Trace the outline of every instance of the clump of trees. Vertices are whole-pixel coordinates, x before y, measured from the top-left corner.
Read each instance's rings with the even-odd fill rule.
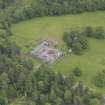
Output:
[[[0,9],[5,9],[7,11],[7,15],[11,17],[11,19],[13,22],[17,22],[28,19],[35,17],[48,16],[56,16],[54,15],[58,16],[64,14],[74,14],[86,12],[91,11],[101,10],[105,10],[105,1],[103,0],[84,0],[86,1],[82,0],[32,0],[29,2],[25,2],[24,0],[20,2],[21,1],[13,0],[0,0]]]
[[[105,87],[105,70],[101,70],[103,71],[98,71],[95,77],[94,76],[94,81],[93,81],[96,86],[99,87]]]
[[[104,39],[105,37],[105,32],[103,28],[104,27],[96,27],[94,30],[91,26],[87,26],[87,28],[86,26],[83,32],[87,37],[93,37],[97,39]]]
[[[65,32],[63,38],[64,42],[67,44],[68,48],[72,50],[75,54],[82,54],[83,51],[88,48],[88,44],[86,36],[82,34],[78,31],[76,30],[74,30],[70,32]]]
[[[67,46],[68,46],[69,50],[73,52],[75,54],[79,55],[83,53],[83,51],[87,49],[88,47],[88,38],[86,37],[92,37],[98,39],[105,39],[105,32],[103,28],[104,27],[97,27],[94,29],[90,26],[88,26],[84,28],[82,32],[81,30],[81,32],[75,29],[74,29],[70,31],[64,32],[64,34],[63,39]]]

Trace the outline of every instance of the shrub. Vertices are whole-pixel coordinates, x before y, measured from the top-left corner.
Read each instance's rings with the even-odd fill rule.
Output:
[[[91,26],[87,26],[84,30],[84,34],[89,37],[93,37],[94,35],[94,34],[93,30]]]
[[[82,72],[81,72],[80,68],[76,67],[78,68],[74,68],[73,71],[74,75],[77,76],[81,76]]]
[[[105,37],[105,33],[103,28],[102,27],[98,27],[95,29],[94,36],[95,38],[100,39],[104,39]]]

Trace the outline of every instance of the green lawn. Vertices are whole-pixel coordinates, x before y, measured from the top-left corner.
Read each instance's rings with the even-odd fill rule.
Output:
[[[94,27],[98,26],[102,26],[105,27],[105,12],[90,12],[92,13],[87,13],[75,15],[70,15],[55,17],[49,17],[37,18],[27,21],[22,22],[18,24],[13,25],[12,28],[13,35],[11,39],[14,41],[21,47],[23,51],[25,51],[27,50],[26,46],[29,45],[35,45],[38,39],[46,38],[50,38],[58,41],[61,48],[62,44],[62,36],[64,31],[69,29],[75,27],[79,26],[81,28],[85,26],[90,25]],[[80,67],[83,72],[83,75],[78,79],[85,81],[85,84],[91,87],[95,91],[100,92],[104,92],[105,90],[105,89],[100,88],[96,88],[92,83],[92,78],[96,73],[99,70],[101,70],[105,68],[105,65],[103,64],[102,63],[103,59],[105,59],[105,40],[103,40],[89,39],[89,47],[87,51],[86,50],[82,56],[71,55],[67,55],[55,64],[54,63],[53,68],[55,71],[59,71],[65,74],[69,74],[70,71],[75,67]]]
[[[93,78],[94,75],[96,75],[96,73],[98,70],[102,70],[105,69],[105,63],[104,65],[103,61],[105,58],[105,41],[103,40],[104,41],[100,41],[92,39],[90,41],[89,39],[89,44],[90,46],[87,52],[83,52],[85,53],[81,56],[69,55],[67,55],[64,57],[65,58],[55,64],[53,68],[54,68],[55,71],[59,71],[68,75],[70,71],[72,71],[73,68],[77,67],[81,68],[81,69],[83,73],[84,74],[80,77],[81,78],[79,79],[84,81],[87,86],[88,84],[91,88],[95,88],[95,91],[104,92],[105,90],[105,89],[96,88],[91,82]]]

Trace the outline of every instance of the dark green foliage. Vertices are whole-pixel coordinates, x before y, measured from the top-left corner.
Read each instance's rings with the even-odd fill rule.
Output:
[[[88,27],[85,27],[84,32],[83,31],[84,35],[86,35],[88,37],[93,37],[97,39],[104,39],[105,37],[105,32],[103,28],[104,27],[96,27],[95,30],[90,26],[86,26]]]
[[[8,99],[6,94],[5,91],[4,91],[0,89],[0,105],[8,105]]]
[[[95,99],[93,99],[91,100],[89,105],[100,105],[100,104],[99,100]]]
[[[87,49],[88,45],[87,40],[85,36],[84,34],[83,36],[83,34],[79,32],[74,30],[74,31],[69,32],[65,32],[64,35],[63,39],[64,41],[71,50],[72,48],[72,51],[76,54],[80,54],[84,51],[83,50]]]
[[[81,68],[74,68],[73,70],[73,74],[76,76],[81,76],[82,74],[81,70],[79,69]]]
[[[16,0],[0,0],[0,9],[3,9],[7,7],[13,2]]]
[[[86,1],[82,0],[32,0],[26,4],[24,4],[24,0],[20,2],[18,1],[20,0],[0,0],[0,8],[3,9],[4,9],[8,12],[5,14],[9,14],[6,16],[10,16],[12,21],[13,22],[17,22],[28,19],[35,17],[44,16],[50,16],[48,15],[53,16],[51,15],[56,16],[54,15],[58,16],[64,14],[73,14],[82,13],[88,11],[105,10],[105,0],[84,0]]]
[[[104,27],[97,27],[95,30],[94,37],[98,39],[104,39],[105,37],[105,32],[103,28]]]
[[[97,73],[95,77],[94,76],[94,81],[93,81],[96,86],[99,87],[105,87],[105,70],[104,70],[97,72]]]
[[[6,97],[0,96],[0,105],[8,105],[8,103]]]
[[[82,101],[83,101],[81,97],[79,96],[75,96],[74,101],[74,105],[82,105],[83,104]]]
[[[90,37],[92,37],[94,36],[94,32],[92,27],[91,26],[87,26],[87,28],[86,26],[83,33],[87,36]]]
[[[66,90],[64,94],[64,100],[67,105],[71,104],[72,102],[71,103],[72,97],[72,93],[70,92],[72,91]]]

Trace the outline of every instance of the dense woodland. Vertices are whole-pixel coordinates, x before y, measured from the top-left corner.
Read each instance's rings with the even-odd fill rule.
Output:
[[[59,15],[71,13],[75,14],[77,13],[81,13],[87,11],[104,10],[105,8],[105,0],[51,0],[32,0],[30,4],[21,6],[22,4],[20,1],[19,3],[15,0],[0,0],[0,105],[8,105],[14,101],[12,100],[14,100],[19,97],[23,97],[24,100],[22,105],[100,105],[103,103],[100,103],[101,98],[101,94],[97,94],[92,91],[85,86],[82,82],[78,81],[75,80],[76,75],[80,74],[80,71],[76,69],[72,73],[67,76],[62,75],[64,74],[56,73],[50,69],[52,68],[47,67],[47,65],[42,65],[42,66],[38,68],[34,68],[34,64],[32,59],[22,54],[20,49],[15,43],[11,42],[9,38],[12,34],[11,29],[11,23],[16,22],[17,22],[35,17],[41,16],[52,15]],[[105,74],[104,70],[103,73],[97,73],[96,77],[94,77],[98,80],[94,82],[97,86],[101,87],[105,87],[105,82],[103,79]],[[79,44],[83,49],[87,48],[87,46],[86,39],[81,36],[77,37],[77,41]],[[91,27],[87,27],[84,32],[89,36],[94,35],[90,33],[93,31],[92,30]],[[96,37],[96,38],[100,38],[96,36],[100,33],[98,32],[103,33],[103,30],[100,30],[100,28],[97,28],[95,32]],[[73,32],[65,35],[70,38],[71,36],[68,35],[75,34],[75,35],[80,34],[77,32]],[[65,39],[67,43],[71,47],[71,42],[67,40]],[[78,53],[77,49],[82,50],[81,48],[73,47],[77,52]],[[85,40],[80,41],[81,38]],[[74,43],[73,39],[72,43]],[[84,45],[80,44],[83,43]],[[104,83],[101,85],[99,84]]]
[[[28,1],[25,5],[23,1],[19,0],[0,0],[0,8],[5,10],[3,11],[5,11],[7,15],[11,17],[11,21],[16,22],[23,20],[29,19],[35,17],[50,15],[53,16],[57,15],[58,16],[64,14],[73,14],[82,13],[88,11],[105,10],[105,0],[30,0],[30,4]]]

